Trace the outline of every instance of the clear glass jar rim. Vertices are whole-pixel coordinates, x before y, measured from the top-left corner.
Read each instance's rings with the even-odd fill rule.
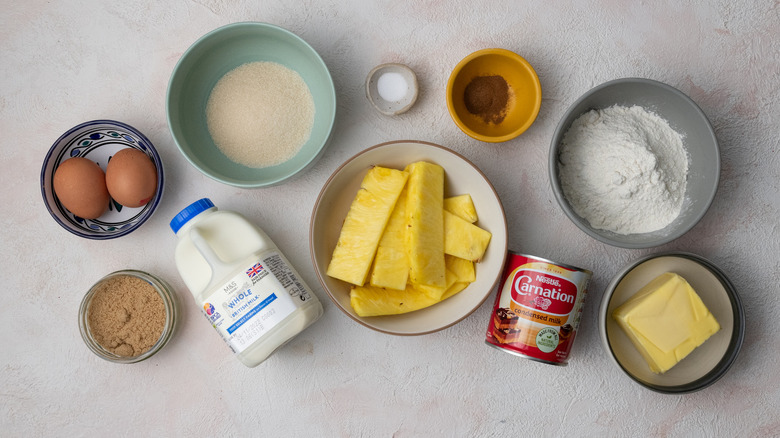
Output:
[[[82,338],[89,349],[99,357],[110,362],[127,364],[140,362],[152,356],[164,347],[172,336],[176,325],[177,315],[176,297],[172,289],[164,280],[152,274],[143,271],[131,269],[126,269],[109,273],[93,284],[82,299],[79,310],[79,327]],[[105,349],[92,337],[87,320],[88,309],[99,286],[108,280],[123,275],[133,276],[148,282],[162,298],[164,304],[166,316],[164,328],[159,338],[152,348],[137,356],[119,356]]]

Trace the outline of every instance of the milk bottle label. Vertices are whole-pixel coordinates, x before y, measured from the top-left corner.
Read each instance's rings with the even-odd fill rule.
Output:
[[[278,253],[272,252],[261,259],[247,265],[239,273],[208,297],[202,304],[203,312],[209,321],[235,353],[242,352],[297,309],[299,300],[301,304],[312,297],[293,273]]]

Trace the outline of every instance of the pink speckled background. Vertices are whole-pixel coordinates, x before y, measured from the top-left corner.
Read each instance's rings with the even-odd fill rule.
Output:
[[[780,360],[778,288],[780,281],[780,162],[778,144],[780,108],[780,4],[776,1],[625,2],[621,1],[521,2],[227,1],[154,2],[149,0],[72,2],[35,0],[4,3],[0,19],[0,176],[3,303],[0,307],[0,436],[386,436],[780,436]],[[448,330],[422,337],[394,337],[370,331],[341,314],[318,285],[311,266],[307,235],[310,210],[324,181],[345,160],[370,145],[397,139],[417,139],[445,145],[469,158],[492,180],[507,210],[511,248],[592,270],[595,275],[569,368],[548,367],[489,348],[482,342],[493,296],[469,318]],[[673,85],[692,97],[711,119],[722,147],[721,183],[714,204],[698,226],[677,241],[651,250],[623,250],[601,244],[576,229],[556,204],[547,177],[547,151],[555,125],[569,104],[591,87],[613,78],[641,76]],[[305,175],[279,187],[250,191],[223,186],[199,174],[177,151],[165,122],[165,93],[169,76],[181,53],[203,33],[235,21],[266,21],[296,32],[318,50],[334,75],[339,104],[335,135],[324,157]],[[677,396],[656,394],[633,383],[612,364],[600,344],[596,323],[597,307],[607,282],[623,266],[645,254],[679,249],[704,256],[722,268],[739,288],[748,315],[744,348],[730,372],[712,387],[698,393]],[[255,370],[242,367],[200,315],[172,263],[175,239],[166,224],[179,209],[205,195],[223,208],[240,211],[261,225],[277,242],[326,306],[326,314],[316,325]],[[115,118],[141,129],[157,147],[165,163],[167,184],[162,205],[149,222],[129,236],[102,243],[67,234],[50,218],[41,200],[38,180],[43,156],[58,135],[80,122],[99,118]],[[178,290],[183,316],[176,336],[161,353],[140,364],[121,366],[104,362],[88,351],[79,337],[76,315],[83,292],[102,275],[126,267],[148,270],[168,280]],[[447,114],[444,93],[450,70],[467,54],[486,47],[503,47],[520,53],[537,69],[545,96],[537,122],[520,138],[503,144],[482,144],[460,133]],[[422,88],[418,102],[408,113],[391,119],[375,112],[364,97],[363,83],[368,70],[382,62],[403,62],[416,70]]]

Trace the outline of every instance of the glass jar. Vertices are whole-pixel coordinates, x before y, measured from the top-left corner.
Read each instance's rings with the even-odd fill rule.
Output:
[[[140,362],[154,355],[165,346],[173,334],[177,318],[177,310],[175,294],[170,286],[163,280],[151,274],[142,271],[128,269],[111,273],[102,278],[91,287],[83,298],[79,310],[79,326],[82,338],[89,349],[99,357],[110,362],[126,364]],[[142,280],[150,284],[159,295],[163,302],[165,313],[165,322],[161,335],[153,346],[145,352],[135,356],[122,356],[114,353],[101,346],[94,337],[89,324],[89,314],[91,305],[99,288],[110,280],[121,276],[131,276]]]

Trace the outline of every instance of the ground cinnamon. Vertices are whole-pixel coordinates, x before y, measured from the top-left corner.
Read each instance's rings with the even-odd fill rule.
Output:
[[[97,287],[88,310],[88,322],[90,331],[94,339],[105,349],[117,355],[125,357],[135,357],[151,349],[159,339],[164,329],[166,317],[165,307],[161,297],[154,287],[144,280],[130,275],[120,275],[109,279]]]
[[[488,123],[500,124],[506,116],[507,106],[510,96],[510,89],[505,79],[501,76],[497,75],[492,76],[478,76],[471,80],[465,89],[464,96],[464,101],[466,108],[470,113],[478,116]]]

